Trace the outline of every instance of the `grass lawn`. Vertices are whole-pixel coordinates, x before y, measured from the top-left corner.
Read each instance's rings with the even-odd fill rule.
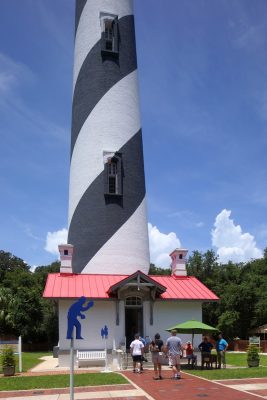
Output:
[[[248,368],[246,358],[247,357],[246,353],[226,353],[226,363],[237,368],[215,369],[210,370],[208,369],[202,369],[184,371],[191,374],[202,377],[212,380],[229,379],[236,379],[260,377],[267,377],[267,355],[260,355],[260,368]]]
[[[0,378],[0,391],[36,389],[55,388],[65,388],[69,387],[69,382],[70,378],[68,374],[66,375],[33,376],[10,377],[6,377]],[[74,376],[74,383],[75,387],[82,386],[111,385],[112,384],[124,384],[129,382],[121,375],[114,373],[103,374],[103,373],[87,373],[83,374],[78,374]]]
[[[23,372],[25,372],[37,365],[41,362],[40,358],[44,356],[50,356],[53,354],[50,352],[23,352],[22,355],[22,366]],[[16,372],[18,372],[18,355],[17,358]]]
[[[247,366],[245,353],[226,353],[227,363],[228,364],[237,368],[215,369],[210,370],[206,369],[188,370],[185,367],[184,372],[198,376],[211,380],[230,379],[252,378],[255,377],[267,377],[267,355],[260,356],[260,363],[261,367],[257,368],[248,368]],[[18,390],[56,388],[60,388],[69,387],[69,374],[65,375],[56,375],[41,376],[30,376],[0,377],[0,391],[7,390]],[[127,380],[119,374],[113,373],[106,374],[98,373],[75,374],[74,381],[75,386],[85,386],[106,385],[127,383]],[[51,355],[51,353],[43,352],[38,352],[34,353],[23,353],[23,371],[26,371],[32,368],[39,363],[41,357]]]
[[[39,359],[44,356],[49,356],[53,354],[49,352],[23,352],[22,355],[22,368],[23,372],[27,372],[30,369],[39,364],[42,360]],[[16,372],[19,372],[19,368],[18,363],[19,365],[19,359],[17,354],[16,356]],[[2,373],[1,367],[0,369],[0,373]]]
[[[205,370],[190,370],[184,371],[191,374],[211,380],[231,379],[254,378],[267,377],[267,369],[266,367],[252,368],[240,368],[222,369],[218,370],[218,369],[209,370],[203,369]]]
[[[226,353],[226,358],[227,364],[229,364],[235,366],[243,366],[243,367],[247,366],[247,362],[246,360],[247,356],[246,353]],[[267,355],[260,355],[260,365],[263,366],[267,366]]]

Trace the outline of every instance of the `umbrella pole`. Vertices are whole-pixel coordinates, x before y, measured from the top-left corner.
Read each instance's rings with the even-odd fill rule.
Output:
[[[193,348],[194,336],[194,332],[192,332],[192,346]]]

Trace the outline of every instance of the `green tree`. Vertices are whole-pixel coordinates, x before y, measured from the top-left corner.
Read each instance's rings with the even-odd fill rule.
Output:
[[[157,267],[153,264],[151,262],[150,267],[148,274],[151,275],[164,275],[166,276],[171,275],[171,268],[165,268]]]
[[[28,271],[30,270],[30,266],[29,266],[21,259],[11,254],[11,253],[0,250],[0,282],[2,282],[4,278],[6,273],[12,271]]]
[[[12,333],[12,328],[13,326],[10,311],[12,308],[14,300],[11,290],[9,288],[1,287],[0,285],[0,334],[5,334],[8,332]]]
[[[23,287],[19,287],[16,294],[15,298],[13,300],[13,305],[10,311],[10,319],[12,323],[14,331],[17,336],[21,335],[24,341],[37,341],[40,335],[41,324],[43,320],[43,316],[41,302],[40,292],[34,288]]]

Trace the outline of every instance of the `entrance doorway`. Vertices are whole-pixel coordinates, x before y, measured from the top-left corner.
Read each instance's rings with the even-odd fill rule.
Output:
[[[138,297],[130,297],[125,300],[125,328],[126,344],[126,348],[129,348],[130,344],[134,339],[134,335],[139,332],[142,337],[143,333],[143,308],[142,299]]]

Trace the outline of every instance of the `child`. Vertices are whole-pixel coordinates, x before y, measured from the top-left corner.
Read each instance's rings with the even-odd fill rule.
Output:
[[[190,341],[188,341],[185,348],[186,352],[186,357],[188,360],[188,365],[189,365],[191,361],[192,367],[194,366],[196,362],[197,356],[194,355],[193,350],[194,350]]]

